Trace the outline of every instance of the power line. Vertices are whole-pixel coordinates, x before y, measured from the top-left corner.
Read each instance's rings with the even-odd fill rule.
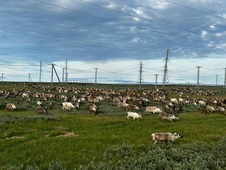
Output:
[[[12,67],[19,66],[40,66],[40,65],[26,64],[22,65],[24,64],[19,65],[21,64],[0,64],[0,66],[7,66],[5,67],[12,66]]]
[[[127,72],[133,70],[134,70],[138,67],[136,66],[137,67],[134,66],[132,67],[127,68],[129,67],[125,68],[119,69],[112,68],[116,71],[113,72]],[[112,66],[115,67],[117,66]],[[108,66],[108,68],[109,68],[109,67]]]
[[[35,1],[40,3],[44,5],[48,5],[48,6],[52,7],[69,11],[77,14],[81,14],[83,15],[95,17],[99,19],[107,21],[111,21],[111,20],[104,18],[100,17],[90,14],[78,11],[63,7],[50,3],[44,2],[39,0],[35,0]],[[86,1],[82,0],[79,1],[81,1],[90,4],[100,7],[117,12],[123,13],[125,15],[137,17],[141,19],[147,20],[146,18],[140,17],[136,15],[126,13],[118,10],[114,10],[110,8],[109,8],[99,5]],[[106,43],[102,44],[90,44],[90,40],[87,40],[87,42],[83,41],[84,42],[76,42],[76,43],[88,45],[95,46],[97,46],[112,47],[112,44],[108,44],[108,46]],[[201,41],[203,40],[196,39],[185,37],[180,36],[170,35],[169,33],[161,32],[157,30],[154,30],[156,32],[162,34],[166,34],[168,36],[177,37],[185,39],[197,40]],[[48,38],[52,39],[53,37],[56,38],[63,38],[61,37],[56,36],[50,37],[43,37],[43,34],[33,32],[30,32],[32,36],[41,36],[38,38]],[[122,22],[118,22],[118,23],[123,24],[130,26],[134,26],[135,25],[123,23]],[[148,28],[136,26],[138,28],[143,29],[150,30],[150,28]],[[23,34],[26,36],[27,36],[27,34]],[[130,48],[128,47],[126,47],[126,48]],[[29,2],[31,2],[30,0]],[[151,31],[153,32],[153,30]],[[186,31],[185,29],[184,31]],[[124,47],[125,49],[125,45]]]
[[[142,20],[144,20],[150,22],[159,23],[168,27],[172,27],[178,30],[183,30],[181,31],[189,32],[193,34],[200,34],[197,32],[195,32],[187,30],[180,28],[177,27],[171,24],[167,24],[159,21],[157,20],[152,19],[152,20],[138,16],[133,14],[129,14],[125,12],[121,12],[123,11],[113,9],[100,5],[90,2],[83,0],[79,0],[81,1],[88,4],[99,7],[116,12],[127,16],[131,16],[136,17]],[[50,3],[45,2],[38,0],[33,0],[45,5],[50,6],[56,8],[62,9],[70,12],[84,15],[94,17],[101,20],[108,21],[112,21],[112,20],[97,16],[83,12],[63,7]],[[136,26],[136,28],[147,30],[151,30],[158,33],[163,34],[165,34],[169,36],[177,37],[185,39],[197,40],[201,41],[200,39],[192,38],[191,37],[179,36],[171,35],[167,32],[168,33],[161,32],[158,30],[149,29],[151,28],[149,26],[148,28],[146,27]],[[134,25],[123,22],[113,22],[129,26],[134,26]]]
[[[99,70],[102,70],[109,73],[118,74],[120,74],[123,75],[121,74],[126,75],[133,75],[135,74],[124,73],[120,72],[110,71],[103,69],[99,68]]]
[[[57,5],[45,2],[39,0],[35,0],[35,1],[40,3],[44,5],[48,5],[48,6],[61,9],[66,10],[70,12],[74,12],[77,14],[81,14],[83,15],[95,17],[99,19],[107,21],[111,21],[111,20],[104,18],[93,15],[78,11],[69,9],[69,8],[62,7]],[[49,37],[49,33],[47,38],[46,34],[39,33],[32,31],[31,30],[29,35],[27,33],[29,31],[16,27],[18,28],[12,28],[11,26],[11,29],[19,30],[21,31],[25,31],[26,33],[19,34],[22,35],[27,36],[35,36],[40,38],[55,39],[69,39],[71,38],[66,38],[60,37],[57,35],[52,35],[52,37]],[[74,43],[77,43],[81,45],[84,44],[84,45],[95,46],[112,47],[112,44],[108,44],[104,42],[103,43],[105,44],[96,43],[92,43],[91,40],[85,39],[88,41],[84,41],[83,39],[83,42],[79,41],[80,42],[75,42],[73,38]],[[177,33],[177,36],[173,35],[169,35],[171,34],[165,32],[161,32],[158,30],[154,30],[152,29],[152,32],[155,32],[161,34],[165,34],[168,36],[177,37],[185,39],[195,40],[202,41],[202,40],[179,36]],[[136,26],[136,27],[140,29],[151,30],[150,28],[148,28]],[[130,26],[135,26],[131,24],[127,24],[122,22],[118,22],[118,23]],[[123,47],[124,48],[131,48],[129,47],[123,46]],[[123,12],[124,14],[129,15],[131,14],[128,14]],[[116,46],[121,47],[122,47],[122,46],[118,45]],[[106,8],[110,10],[112,9],[108,8]],[[138,17],[140,16],[132,15]],[[142,48],[145,48],[143,45]],[[17,34],[19,33],[17,32],[16,32]],[[145,49],[142,50],[145,51]],[[31,2],[30,0],[29,2]],[[140,48],[139,50],[141,50]],[[93,44],[90,44],[91,43]]]
[[[205,66],[203,69],[210,70],[222,70],[220,69],[212,68],[208,67]]]
[[[52,37],[49,37],[46,36],[47,34],[27,34],[30,32],[26,32],[29,30],[19,30],[22,31],[26,31],[24,32],[17,32],[17,29],[21,29],[17,27],[15,27],[15,28],[7,26],[10,29],[12,29],[14,34],[21,35],[27,37],[35,37],[43,39],[56,40],[71,40],[73,41],[73,45],[75,44],[84,45],[92,47],[99,47],[110,48],[114,47],[110,44],[106,42],[101,42],[101,44],[100,45],[100,40],[98,43],[92,40],[95,40],[93,39],[86,39],[82,41],[75,41],[74,39],[62,37],[58,37],[58,35],[51,35]],[[151,29],[152,33],[155,32],[159,34],[158,36],[161,35],[165,35],[171,37],[175,37],[190,40],[198,41],[203,42],[202,40],[189,37],[187,37],[176,35],[176,37],[174,33],[174,35],[170,35],[170,34],[155,30]],[[146,46],[142,45],[138,50],[138,46],[132,48],[137,48],[136,49],[136,51],[145,52],[149,50]],[[116,44],[112,44],[115,46],[119,49],[121,48],[126,49],[131,49],[131,47],[127,46],[127,44],[122,46],[123,45]],[[203,47],[202,43],[198,45],[196,45],[196,47],[201,46],[199,47]],[[6,48],[0,47],[2,49],[9,49],[7,48]],[[24,49],[23,49],[24,52],[28,51]],[[19,50],[23,50],[21,49],[17,49],[17,51]],[[48,50],[49,50],[49,48],[45,48]],[[60,42],[64,42],[66,41],[62,41]],[[47,35],[49,36],[50,34]],[[66,46],[68,46],[67,44]],[[13,50],[15,50],[14,48]],[[37,55],[37,52],[36,53]]]
[[[199,32],[197,32],[186,30],[182,28],[179,28],[174,25],[162,22],[157,20],[151,19],[149,19],[142,17],[132,14],[129,14],[125,12],[118,10],[106,7],[92,2],[84,0],[78,0],[88,4],[102,8],[112,11],[123,14],[124,15],[128,16],[132,16],[140,19],[145,21],[157,23],[164,25],[168,27],[170,27],[174,28],[178,30],[180,30],[194,34],[198,34],[199,36]],[[205,13],[209,15],[211,14],[207,13]],[[218,38],[224,40],[226,39]]]
[[[185,8],[196,11],[201,13],[206,14],[208,15],[216,18],[225,20],[226,19],[220,16],[214,15],[208,12],[195,8],[181,4],[177,2],[175,2],[168,0],[164,0],[171,3],[182,7]]]

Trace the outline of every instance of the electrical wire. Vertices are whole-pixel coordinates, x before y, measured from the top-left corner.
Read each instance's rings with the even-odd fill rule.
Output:
[[[174,29],[190,33],[197,35],[198,33],[198,35],[201,33],[197,32],[191,31],[176,27],[175,25],[170,24],[166,23],[153,19],[149,19],[142,17],[132,14],[129,14],[125,12],[118,10],[106,7],[92,2],[84,0],[79,0],[79,1],[95,6],[106,9],[112,11],[123,14],[124,15],[128,16],[132,16],[140,19],[146,21],[160,24],[165,26],[174,28]],[[201,12],[212,16],[214,16],[206,12],[199,10]],[[226,39],[223,39],[218,37],[219,39],[226,40]],[[168,1],[172,3],[174,2]],[[192,9],[194,8],[189,8],[191,9]],[[166,1],[168,0],[164,0]],[[179,3],[178,5],[180,5]],[[190,7],[186,7],[188,8]]]
[[[165,1],[176,5],[190,10],[196,11],[201,13],[206,14],[213,17],[224,20],[226,20],[226,19],[220,16],[214,15],[208,12],[195,8],[181,4],[180,3],[168,0],[165,0]]]
[[[172,35],[167,32],[162,32],[158,30],[154,29],[152,29],[149,27],[143,27],[131,24],[125,23],[126,22],[113,21],[115,24],[116,23],[123,25],[130,26],[134,26],[139,29],[144,30],[151,30],[153,34],[153,32],[155,32],[159,34],[164,34],[171,37],[176,37],[189,40],[204,41],[199,39],[198,39],[196,35],[196,38],[182,36],[177,34],[177,35],[174,34]],[[93,17],[98,19],[101,20],[108,22],[112,22],[112,21],[111,19],[109,19],[97,16],[83,12],[77,10],[73,10],[68,8],[63,7],[50,3],[45,2],[38,0],[32,0],[38,2],[44,5],[51,6],[49,7],[57,8],[62,10],[66,10],[66,11],[78,14],[85,15],[89,17]],[[158,21],[152,19],[152,20],[137,16],[137,15],[130,14],[117,10],[116,10],[99,5],[97,5],[97,4],[82,0],[79,0],[85,3],[100,7],[120,13],[124,15],[136,17],[143,20],[151,22],[156,22]],[[199,33],[186,30],[182,29],[176,27],[177,28],[176,29],[186,31],[184,32],[189,32],[195,34],[199,34]],[[175,26],[174,26],[170,24],[166,24],[168,26],[174,27],[175,28]],[[161,24],[165,24],[159,21],[158,22],[160,22]]]
[[[24,36],[33,36],[41,38],[54,39],[68,39],[66,38],[60,37],[52,35],[51,37],[47,36],[45,36],[45,34],[34,32],[35,31],[30,32],[26,30],[19,28],[13,28],[7,27],[13,30],[17,33]],[[44,2],[39,0],[34,0],[41,3],[45,5],[50,5],[52,7],[56,7],[60,9],[66,10],[72,12],[78,13],[84,15],[95,17],[97,17],[99,19],[106,20],[104,21],[109,21],[111,20],[99,17],[89,14],[82,12],[77,11],[62,7],[49,3]],[[112,44],[108,44],[104,42],[103,42],[104,44],[91,43],[91,41],[87,39],[85,40],[87,41],[79,42],[75,42],[73,39],[74,43],[79,43],[77,44],[83,45],[81,44],[88,46],[95,46],[112,47]],[[151,29],[149,28],[148,28],[136,26],[138,28],[149,30]],[[142,49],[144,50],[138,49],[142,52],[144,52],[148,50],[149,49]],[[180,36],[176,36],[180,38],[191,39],[191,38],[182,37]],[[129,49],[131,47],[127,47],[124,45],[125,46],[121,46],[121,48],[127,48]],[[25,31],[21,33],[19,33],[17,32],[18,30],[21,31]],[[168,34],[167,36],[170,36],[175,37],[175,35],[172,35],[174,36]],[[158,33],[162,34],[161,32],[154,30]],[[124,23],[119,23],[122,24],[126,24]],[[131,24],[128,26],[132,26]],[[141,47],[144,48],[146,47]],[[25,32],[27,33],[24,33]],[[28,33],[30,34],[27,34]]]
[[[101,70],[105,72],[114,74],[127,75],[134,76],[134,74],[124,73],[120,72],[110,71],[103,69],[98,68],[100,69],[98,70]]]

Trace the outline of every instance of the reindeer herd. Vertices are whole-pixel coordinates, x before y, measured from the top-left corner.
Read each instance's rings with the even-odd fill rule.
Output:
[[[199,108],[198,112],[207,114],[212,113],[226,114],[225,110],[226,102],[225,90],[202,90],[188,87],[178,88],[154,89],[144,89],[128,88],[124,89],[116,88],[88,88],[84,87],[80,88],[76,87],[53,86],[36,85],[25,85],[19,89],[12,89],[0,90],[1,105],[5,104],[5,109],[12,112],[18,110],[19,107],[25,103],[37,114],[50,114],[55,110],[64,110],[67,112],[72,112],[76,113],[83,109],[83,113],[104,114],[107,112],[99,107],[104,103],[114,108],[121,110],[121,112],[125,112],[125,116],[129,119],[139,120],[143,115],[158,114],[160,119],[172,122],[175,120],[179,120],[179,114],[185,111],[186,106]],[[152,138],[158,139],[156,136]]]

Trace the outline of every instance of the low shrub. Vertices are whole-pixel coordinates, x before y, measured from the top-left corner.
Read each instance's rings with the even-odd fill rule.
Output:
[[[14,166],[0,167],[1,170],[39,170],[44,169],[40,167],[36,164],[30,165],[24,164],[20,164],[22,165]],[[52,162],[48,165],[47,166],[45,169],[50,170],[66,170],[63,166],[63,164],[59,161],[54,161]]]
[[[16,115],[10,114],[2,114],[4,115],[0,115],[0,125],[2,125],[8,123],[13,123],[26,122],[33,121],[39,119],[46,121],[58,121],[59,119],[57,117],[49,115],[45,115],[29,116]]]
[[[200,110],[200,106],[198,105],[188,104],[183,107],[183,112],[196,112]]]
[[[182,169],[187,170],[192,169],[207,170],[222,169],[226,169],[226,164],[225,160],[226,154],[224,151],[226,148],[226,138],[221,138],[218,142],[213,144],[209,144],[202,142],[196,142],[188,144],[182,146],[178,146],[171,144],[159,144],[152,146],[148,146],[145,148],[143,146],[136,148],[128,145],[124,145],[116,147],[109,148],[100,158],[95,158],[86,166],[82,166],[82,164],[79,168],[80,170],[103,169],[107,169],[111,170],[116,169],[162,169]]]

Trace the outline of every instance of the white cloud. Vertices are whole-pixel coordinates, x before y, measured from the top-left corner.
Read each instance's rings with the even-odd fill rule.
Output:
[[[49,1],[47,2],[53,3],[59,6],[59,7],[68,8],[72,9],[72,10],[76,8],[80,8],[80,7],[85,5],[87,3],[85,2],[95,3],[96,0],[89,0],[82,2],[84,1],[81,1],[77,0],[76,2],[73,0],[51,0],[51,2]]]
[[[193,3],[198,4],[205,4],[206,5],[215,3],[216,5],[216,0],[192,0],[188,1],[192,4],[195,4]],[[218,2],[219,2],[219,1],[218,0]]]
[[[225,49],[226,47],[226,43],[222,43],[224,44],[218,44],[217,43],[216,48],[221,49]]]
[[[109,1],[107,5],[105,7],[112,9],[117,9],[119,7],[116,5],[117,4],[111,1]]]
[[[141,43],[145,44],[146,42],[142,40],[142,39],[138,37],[134,37],[131,41],[133,43]]]
[[[210,29],[215,30],[216,28],[215,24],[213,24],[209,26]]]
[[[221,13],[221,18],[222,16],[225,20],[226,18],[226,13],[223,13],[222,15]]]
[[[208,32],[204,30],[201,31],[201,36],[202,38],[206,38],[208,34]]]
[[[159,0],[161,1],[156,1],[151,3],[152,8],[154,9],[163,10],[168,8],[169,7],[169,3],[165,1]]]
[[[56,0],[55,2],[60,5],[62,5],[65,6],[63,5],[67,6],[72,4],[74,2],[71,0]]]
[[[215,34],[215,35],[220,38],[223,37],[225,37],[226,33],[226,31],[221,32]]]

